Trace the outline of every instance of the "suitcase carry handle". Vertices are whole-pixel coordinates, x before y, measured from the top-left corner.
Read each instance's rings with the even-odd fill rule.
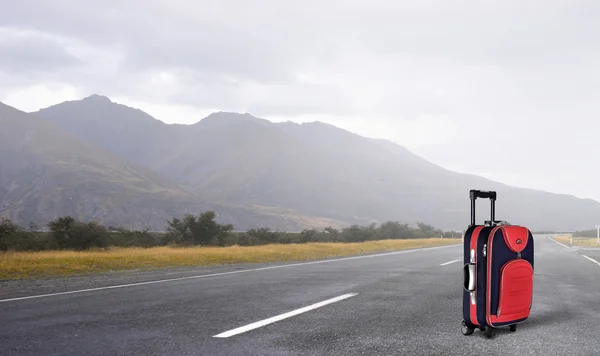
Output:
[[[470,249],[469,263],[464,264],[463,271],[463,283],[464,289],[468,292],[473,292],[475,289],[475,274],[476,268],[475,261],[476,253],[474,249]]]
[[[475,203],[477,198],[490,199],[491,203],[491,217],[490,221],[495,222],[495,204],[497,193],[493,191],[470,190],[471,210],[471,225],[469,226],[474,226],[476,218],[475,213]]]
[[[474,263],[469,263],[464,265],[463,270],[463,283],[464,289],[468,292],[473,292],[475,289],[475,275],[476,267]]]

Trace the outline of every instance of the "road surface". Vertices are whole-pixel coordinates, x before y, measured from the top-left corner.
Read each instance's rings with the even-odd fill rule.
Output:
[[[519,325],[517,332],[497,331],[494,339],[489,340],[479,331],[468,337],[460,333],[462,285],[462,251],[460,245],[376,256],[274,266],[245,266],[154,272],[149,274],[127,273],[115,275],[32,282],[0,282],[0,355],[571,355],[597,355],[600,351],[600,265],[544,236],[535,236],[536,247],[533,308],[530,319]],[[53,294],[62,291],[76,291],[68,294]]]

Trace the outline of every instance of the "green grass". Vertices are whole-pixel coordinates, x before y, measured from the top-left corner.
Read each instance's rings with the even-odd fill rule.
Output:
[[[449,239],[432,238],[426,239],[385,240],[356,243],[317,243],[295,244],[275,244],[259,246],[201,247],[180,248],[168,247],[138,248],[112,248],[104,250],[76,252],[72,251],[10,252],[0,253],[0,279],[14,279],[57,276],[79,275],[100,272],[173,267],[205,266],[227,264],[316,260],[320,259],[417,248],[456,244],[460,244],[460,239]]]

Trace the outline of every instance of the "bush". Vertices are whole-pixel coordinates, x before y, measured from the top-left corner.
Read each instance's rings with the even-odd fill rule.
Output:
[[[5,218],[0,218],[0,250],[5,251],[9,249],[9,245],[8,241],[11,235],[14,235],[18,230],[21,227],[14,223],[10,220]]]
[[[108,231],[105,227],[94,222],[85,223],[77,221],[73,218],[69,216],[63,216],[49,223],[48,226],[55,240],[56,244],[59,249],[66,249],[83,250],[91,248],[102,248],[108,246]]]
[[[277,242],[279,237],[277,232],[273,232],[270,228],[259,228],[257,229],[252,229],[247,232],[248,235],[260,244],[268,244]]]
[[[597,236],[597,230],[593,229],[595,230],[576,231],[572,233],[573,236],[578,237],[596,238]]]
[[[28,245],[28,239],[23,228],[17,224],[6,218],[2,218],[0,221],[0,250],[4,251],[18,249],[17,247],[21,245],[25,240]]]
[[[150,233],[147,229],[142,231],[136,230],[130,230],[119,227],[111,227],[107,228],[109,233],[108,244],[109,246],[128,247],[151,247],[165,245],[167,242],[163,234]]]
[[[242,233],[238,235],[237,243],[241,246],[252,246],[259,245],[259,240],[255,237],[247,233]]]
[[[216,215],[214,211],[208,211],[196,217],[190,214],[186,214],[182,219],[175,218],[169,221],[167,230],[168,234],[168,240],[174,244],[187,246],[194,245],[213,245],[224,246],[227,236],[233,229],[233,225],[229,224],[224,225],[219,224],[215,221]]]

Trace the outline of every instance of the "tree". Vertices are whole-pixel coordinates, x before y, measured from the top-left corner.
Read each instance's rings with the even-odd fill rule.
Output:
[[[0,218],[0,250],[4,251],[9,249],[9,245],[8,240],[14,237],[22,231],[22,228],[11,220],[6,218]]]
[[[173,218],[168,224],[167,231],[173,242],[180,245],[204,245],[215,244],[224,245],[226,237],[234,228],[232,224],[220,224],[216,222],[216,215],[214,211],[207,211],[196,217],[190,214],[186,214],[183,219]]]
[[[190,221],[192,218],[195,223],[195,218],[190,214],[186,214],[183,219],[175,218],[168,222],[167,232],[168,240],[173,243],[177,245],[191,245],[193,241],[193,238]]]
[[[20,230],[20,226],[15,223],[11,220],[6,218],[0,218],[0,239],[4,236],[18,232]]]
[[[304,229],[300,234],[300,239],[302,243],[312,242],[316,241],[318,236],[318,231],[315,229]]]
[[[366,241],[370,239],[369,228],[357,225],[353,225],[343,229],[342,234],[345,241],[350,242],[361,242]]]
[[[64,216],[56,219],[47,224],[57,244],[58,248],[63,249],[70,248],[74,244],[73,237],[71,233],[72,229],[76,222],[74,218],[70,216]]]
[[[327,227],[323,230],[327,233],[333,235],[337,235],[339,234],[339,230],[336,229],[332,227]]]
[[[414,233],[411,228],[407,224],[403,224],[399,222],[389,221],[382,224],[379,229],[379,233],[381,238],[386,239],[404,239],[412,237]]]
[[[216,215],[214,211],[207,211],[199,216],[197,220],[197,229],[198,235],[195,239],[197,244],[211,244],[213,241],[220,245],[224,245],[225,238],[234,228],[232,224],[220,224],[216,222]]]
[[[84,223],[76,220],[70,216],[63,216],[49,223],[48,226],[57,244],[58,248],[63,249],[85,250],[94,247],[106,247],[108,244],[108,231],[105,227],[94,222]]]

